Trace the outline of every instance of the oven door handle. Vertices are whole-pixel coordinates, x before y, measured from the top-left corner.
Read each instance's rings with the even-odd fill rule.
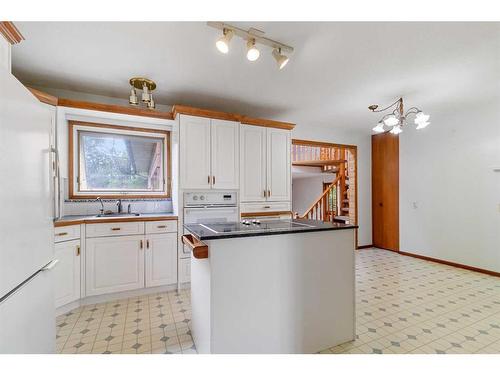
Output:
[[[194,257],[198,259],[204,259],[208,258],[208,245],[202,242],[197,239],[191,234],[184,234],[182,237],[182,242],[191,249]]]

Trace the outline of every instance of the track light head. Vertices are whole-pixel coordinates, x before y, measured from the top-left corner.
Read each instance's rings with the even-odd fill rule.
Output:
[[[216,42],[216,46],[218,50],[222,53],[227,54],[229,50],[229,43],[232,38],[234,34],[234,32],[230,29],[223,29],[223,36]]]
[[[247,43],[247,59],[250,61],[255,61],[259,58],[260,54],[260,51],[256,48],[255,43],[255,39],[249,39]]]
[[[132,86],[131,91],[129,98],[129,104],[136,106],[138,105],[138,99],[135,88],[133,87]]]
[[[281,70],[282,69],[285,67],[289,60],[289,58],[281,53],[281,48],[275,48],[272,53],[272,54],[276,61],[279,69]]]

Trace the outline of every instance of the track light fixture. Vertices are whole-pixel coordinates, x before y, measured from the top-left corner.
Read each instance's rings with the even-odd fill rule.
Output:
[[[142,90],[141,99],[147,106],[150,110],[155,108],[155,103],[153,99],[152,91],[154,91],[156,87],[156,83],[148,78],[140,77],[134,77],[129,80],[130,85],[132,86],[129,98],[129,104],[136,106],[140,104],[139,103],[137,95],[136,90]]]
[[[223,32],[223,36],[216,42],[216,46],[218,50],[222,53],[227,54],[229,50],[229,43],[232,38],[234,34],[234,32],[230,29],[225,29],[224,27]]]
[[[272,54],[276,61],[279,69],[281,70],[282,69],[285,67],[289,60],[289,58],[281,53],[281,48],[278,48],[273,50]]]
[[[260,55],[260,51],[256,48],[255,43],[255,39],[251,39],[247,41],[247,59],[250,61],[256,61],[259,57]]]
[[[247,41],[247,51],[246,56],[249,61],[256,61],[260,56],[260,52],[256,44],[264,45],[272,48],[272,55],[276,61],[277,65],[280,70],[284,68],[289,61],[289,57],[283,53],[291,53],[295,50],[292,47],[265,37],[263,31],[252,28],[246,30],[227,24],[220,22],[208,22],[207,25],[217,29],[222,30],[223,34],[217,41],[216,46],[219,51],[225,54],[227,54],[229,50],[229,43],[233,36],[235,35]]]
[[[380,133],[385,132],[384,126],[391,128],[389,133],[396,135],[401,133],[404,126],[407,125],[407,119],[409,115],[415,114],[414,123],[417,125],[415,129],[419,130],[425,128],[431,123],[428,121],[430,116],[425,114],[419,109],[416,107],[412,107],[405,112],[404,109],[403,98],[399,98],[397,101],[382,109],[378,109],[378,105],[370,105],[368,109],[373,112],[382,112],[394,108],[392,113],[384,115],[382,118],[372,130],[376,133]]]

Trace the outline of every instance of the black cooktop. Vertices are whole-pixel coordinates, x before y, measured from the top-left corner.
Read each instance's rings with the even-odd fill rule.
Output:
[[[276,220],[259,222],[259,221],[228,222],[214,223],[185,224],[184,227],[202,241],[206,240],[230,238],[241,237],[269,235],[306,232],[355,228],[358,226],[336,223],[328,223],[319,221],[300,219],[293,220]]]

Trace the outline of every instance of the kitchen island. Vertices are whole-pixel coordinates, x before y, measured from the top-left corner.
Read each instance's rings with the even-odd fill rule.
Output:
[[[355,336],[354,255],[355,230],[356,226],[307,220],[277,220],[264,222],[186,224],[185,229],[191,233],[183,236],[183,242],[193,250],[191,265],[192,334],[198,353],[312,353],[353,340]]]

